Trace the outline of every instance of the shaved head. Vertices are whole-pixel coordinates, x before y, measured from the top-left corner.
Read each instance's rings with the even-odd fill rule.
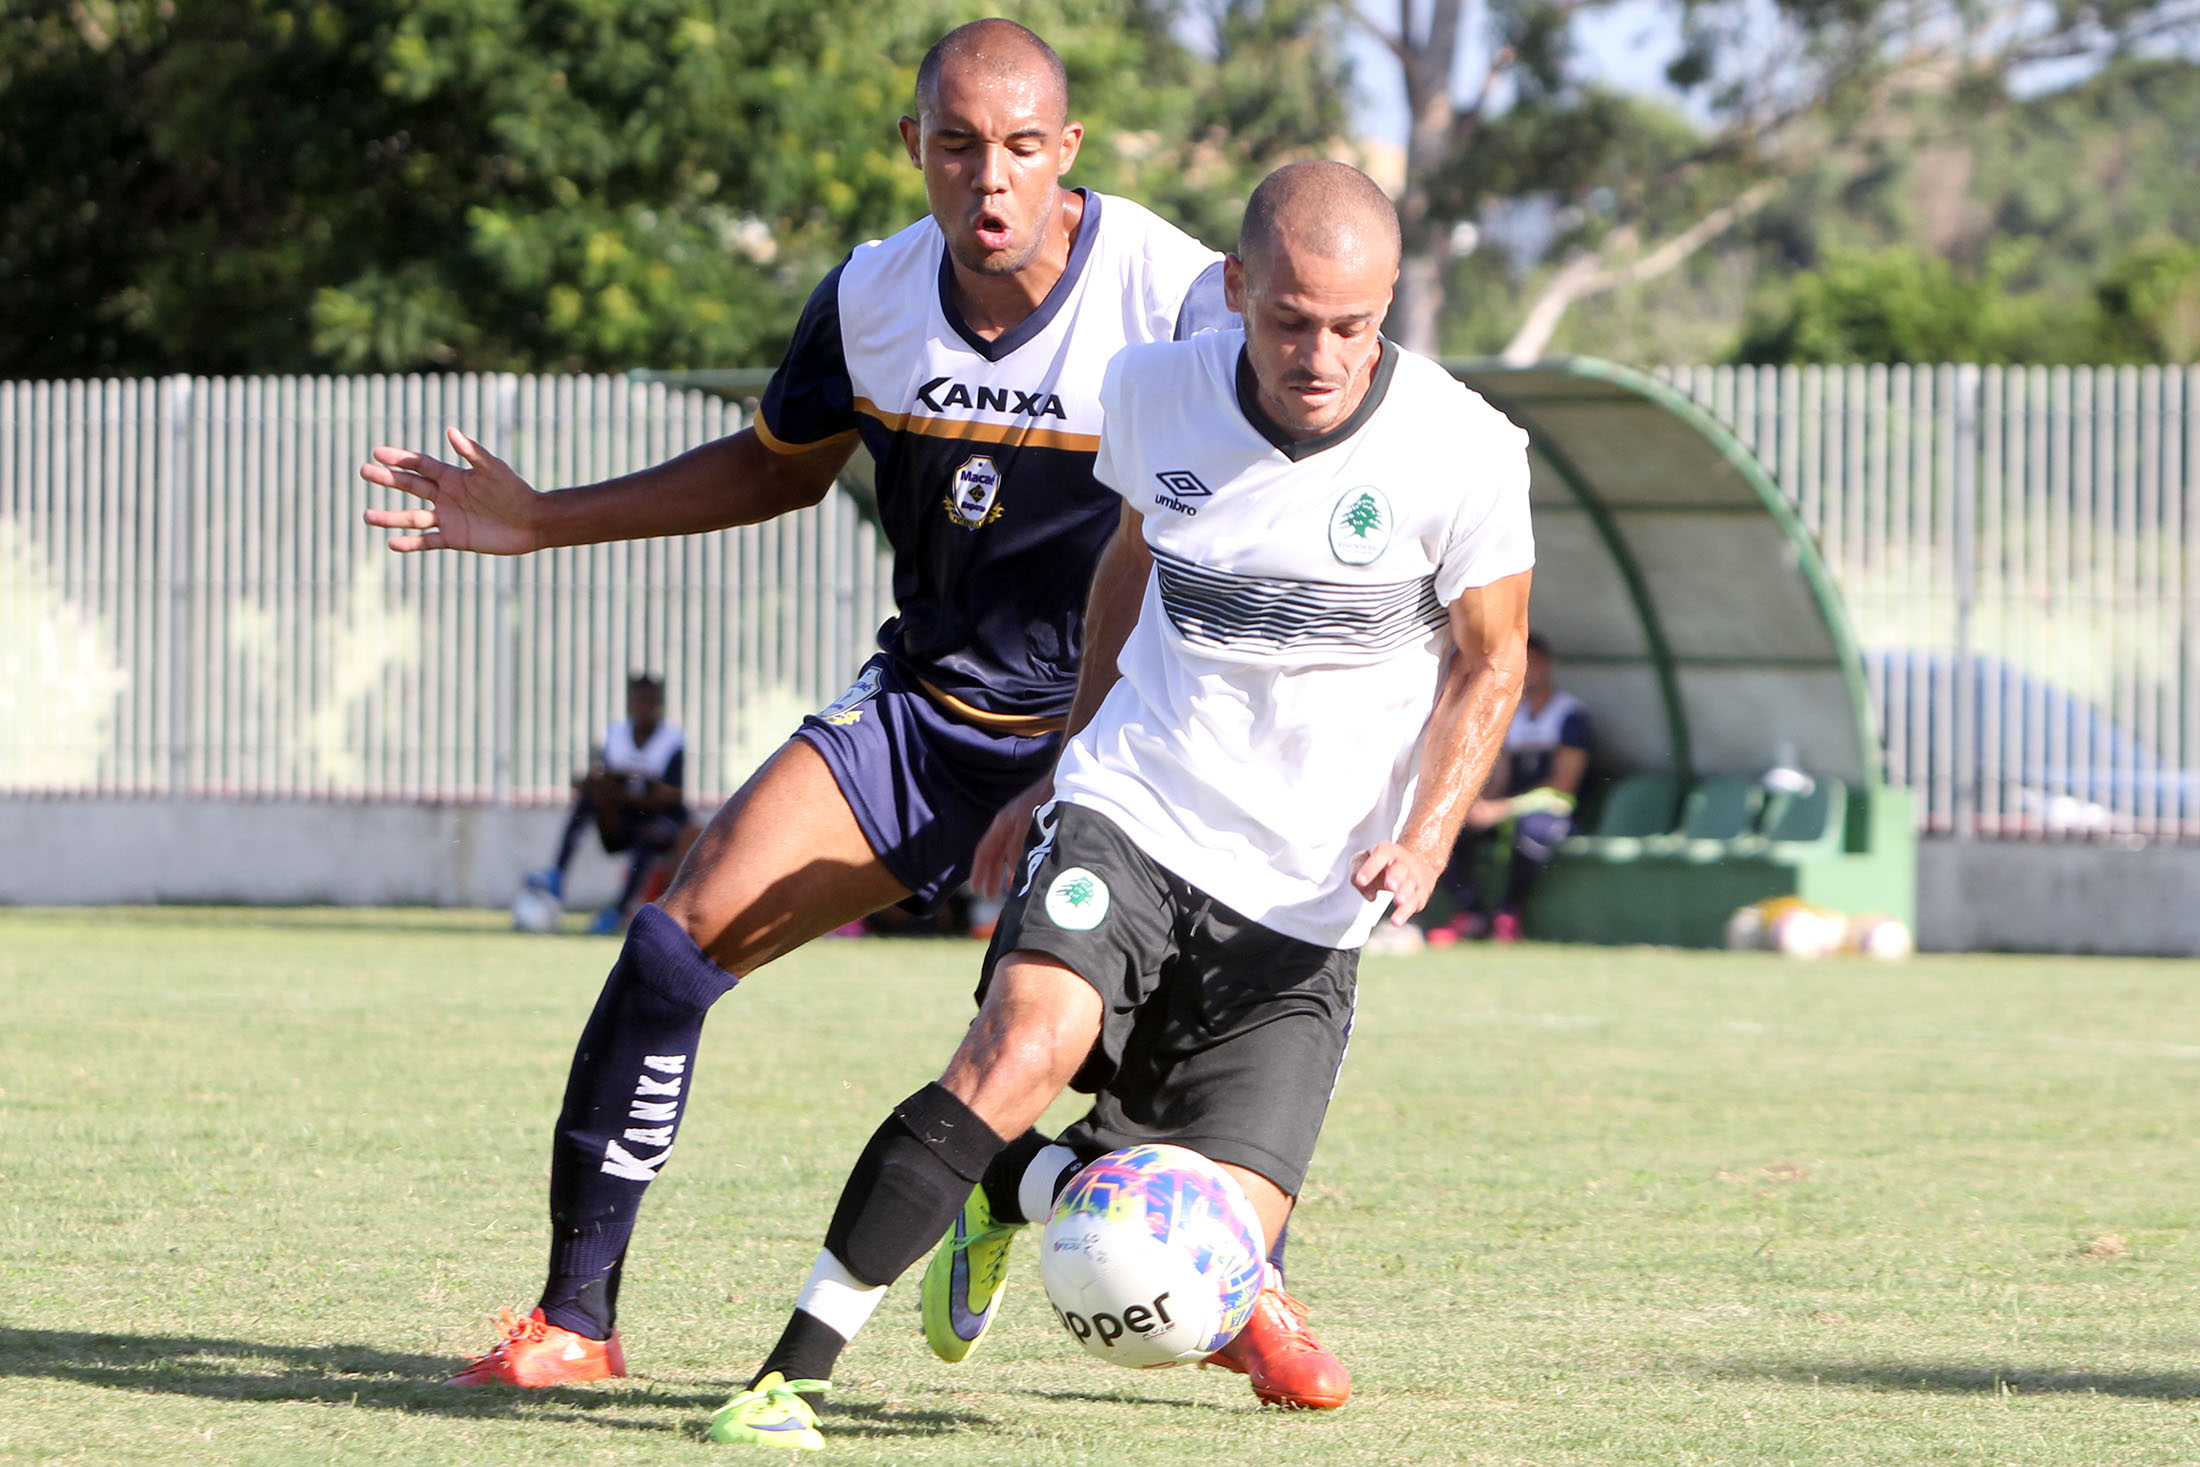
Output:
[[[1362,171],[1343,163],[1317,160],[1288,164],[1267,175],[1249,200],[1241,229],[1238,255],[1249,263],[1283,250],[1340,262],[1363,263],[1394,275],[1401,258],[1401,232],[1395,207],[1380,187]]]
[[[1315,437],[1345,422],[1367,393],[1382,354],[1380,326],[1389,308],[1401,258],[1401,236],[1395,208],[1379,187],[1361,171],[1341,163],[1314,161],[1287,165],[1264,178],[1247,205],[1237,251],[1224,262],[1225,301],[1242,316],[1245,359],[1258,382],[1260,404],[1274,424],[1295,438]]]
[[[938,107],[941,74],[945,71],[995,78],[1041,78],[1050,95],[1053,119],[1058,123],[1067,118],[1067,79],[1065,66],[1053,48],[1028,28],[1004,18],[987,18],[967,23],[946,34],[929,49],[919,66],[915,90],[916,114],[920,122]]]

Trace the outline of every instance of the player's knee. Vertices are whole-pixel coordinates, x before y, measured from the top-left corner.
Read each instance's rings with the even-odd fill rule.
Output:
[[[1075,1069],[1092,1040],[1088,1034],[1079,1043],[1069,1016],[1051,1009],[1026,1004],[987,1009],[974,1026],[963,1056],[969,1067],[985,1075],[994,1085],[1015,1088],[1059,1087]]]

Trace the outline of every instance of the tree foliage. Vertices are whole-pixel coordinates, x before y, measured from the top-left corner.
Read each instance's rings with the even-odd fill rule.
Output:
[[[2191,362],[2200,353],[2200,189],[2200,66],[2158,62],[2119,64],[2064,90],[2032,98],[1916,99],[1904,129],[1872,145],[1859,166],[1808,175],[1764,219],[1754,246],[1760,278],[1738,354],[1749,361],[1970,360],[1984,362]]]
[[[1540,217],[1514,263],[1519,328],[1504,346],[1508,357],[1540,353],[1573,303],[1695,268],[1697,252],[1777,206],[1782,195],[1817,178],[1839,191],[1867,178],[1888,151],[1914,148],[1922,98],[1953,116],[1992,110],[2044,65],[2086,69],[2155,50],[2171,54],[2200,34],[2200,7],[2191,0],[2012,6],[1980,0],[1665,0],[1684,44],[1666,74],[1691,105],[1688,122],[1596,87],[1578,29],[1602,0],[1486,0],[1477,31],[1465,0],[1357,0],[1353,11],[1394,52],[1407,90],[1411,132],[1402,207],[1409,245],[1395,325],[1409,346],[1460,348],[1461,315],[1480,317],[1486,302],[1450,311],[1451,247],[1461,225]],[[1465,271],[1469,285],[1487,286],[1491,271],[1480,265]]]
[[[852,244],[896,230],[923,211],[922,187],[894,132],[925,46],[975,9],[942,0],[483,0],[0,0],[0,373],[22,376],[158,371],[548,369],[745,364],[771,360],[815,278]],[[1327,39],[1334,17],[1310,0],[1204,0],[1195,15],[1171,0],[1054,0],[1019,13],[1062,49],[1092,139],[1075,180],[1137,193],[1212,238],[1234,226],[1234,209],[1269,162],[1318,150],[1341,129],[1344,74]],[[1180,38],[1201,23],[1215,40],[1205,55]]]

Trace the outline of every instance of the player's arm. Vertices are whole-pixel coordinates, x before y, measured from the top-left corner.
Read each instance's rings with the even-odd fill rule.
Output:
[[[559,546],[696,533],[759,522],[820,502],[853,452],[854,435],[839,434],[819,444],[781,453],[765,445],[752,428],[712,442],[654,467],[588,486],[547,493],[536,491],[501,460],[454,427],[446,434],[462,465],[449,464],[426,454],[387,446],[376,448],[360,475],[369,482],[414,496],[424,507],[365,511],[366,524],[399,532],[387,542],[392,551],[455,549],[491,554],[519,554]]]
[[[1153,560],[1143,536],[1142,516],[1126,502],[1117,530],[1098,560],[1088,600],[1079,673],[1063,738],[1063,745],[1092,719],[1120,676],[1119,654],[1138,619]],[[972,886],[989,899],[1005,896],[1010,874],[1021,851],[1033,811],[1053,797],[1052,769],[997,815],[979,844],[973,863]]]
[[[1585,778],[1589,761],[1589,750],[1581,747],[1563,746],[1554,753],[1552,767],[1548,777],[1543,783],[1545,787],[1566,795],[1578,798]]]
[[[646,812],[653,813],[672,810],[684,801],[684,749],[672,754],[662,777],[644,775],[630,776],[627,783],[628,801]]]
[[[1355,860],[1354,883],[1365,897],[1392,893],[1391,923],[1400,926],[1426,904],[1478,791],[1486,784],[1520,696],[1525,675],[1531,571],[1523,571],[1465,591],[1450,605],[1449,626],[1454,645],[1422,742],[1414,799],[1398,839],[1381,843]]]

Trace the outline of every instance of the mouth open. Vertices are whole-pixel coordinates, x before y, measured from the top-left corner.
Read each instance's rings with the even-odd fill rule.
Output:
[[[978,215],[973,226],[974,235],[981,246],[990,251],[1006,249],[1011,242],[1012,233],[1008,223],[997,214],[986,212]]]

